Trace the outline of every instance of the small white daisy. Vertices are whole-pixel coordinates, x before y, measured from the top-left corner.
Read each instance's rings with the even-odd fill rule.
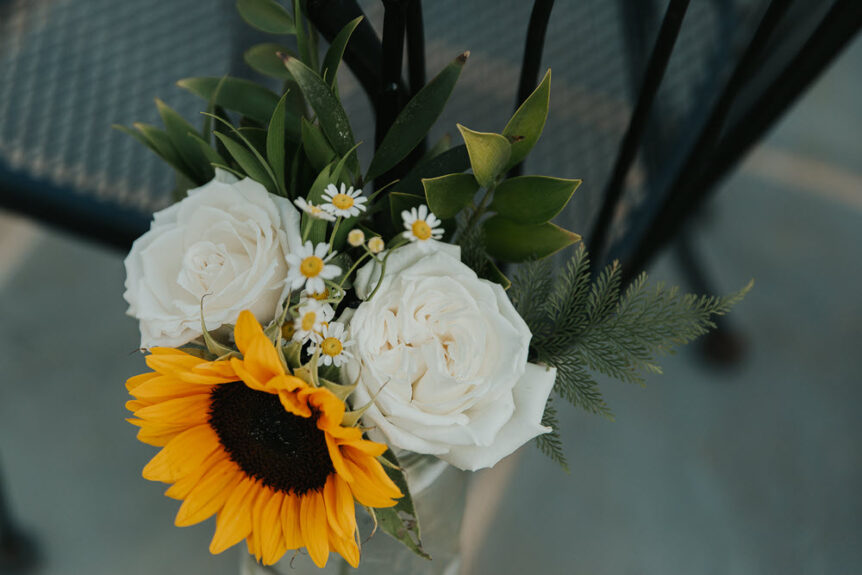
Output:
[[[327,203],[322,204],[322,208],[335,216],[346,217],[354,217],[367,210],[365,204],[368,198],[361,196],[362,190],[356,190],[352,187],[347,188],[342,182],[339,190],[335,185],[329,184],[323,193],[323,198]]]
[[[373,254],[377,254],[383,251],[385,247],[385,243],[380,236],[376,236],[368,240],[368,247],[369,251]]]
[[[296,291],[304,287],[310,293],[316,293],[323,292],[326,287],[324,280],[331,280],[342,274],[339,266],[327,263],[336,253],[335,251],[326,256],[329,247],[327,243],[320,243],[314,248],[311,241],[307,241],[294,252],[287,255],[286,260],[289,266],[287,280],[292,290]]]
[[[444,231],[440,226],[441,222],[434,214],[429,211],[427,206],[423,204],[418,207],[414,207],[409,211],[402,211],[402,218],[406,231],[401,234],[412,242],[433,239],[438,240],[442,238]]]
[[[354,247],[358,247],[363,245],[365,241],[365,234],[361,229],[355,228],[348,233],[347,240],[350,245]]]
[[[326,211],[321,206],[316,206],[302,198],[297,198],[294,202],[297,207],[314,218],[329,221],[335,221],[335,216]]]
[[[353,354],[345,348],[353,346],[353,341],[349,339],[344,331],[344,324],[337,322],[332,322],[325,326],[320,341],[314,341],[313,339],[308,351],[313,354],[320,350],[320,356],[319,362],[323,365],[332,365],[339,367],[349,360],[353,358]]]
[[[304,342],[310,339],[319,341],[326,324],[331,320],[334,315],[334,309],[328,304],[324,304],[314,299],[304,299],[300,304],[297,311],[297,316],[293,324],[294,330],[293,341]]]

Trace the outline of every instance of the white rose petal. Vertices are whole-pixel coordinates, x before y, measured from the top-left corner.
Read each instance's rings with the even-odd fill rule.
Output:
[[[234,323],[240,311],[249,308],[260,322],[268,322],[274,317],[285,295],[286,255],[292,249],[301,245],[299,213],[288,200],[268,193],[262,185],[249,179],[238,180],[227,172],[217,170],[215,179],[201,187],[190,191],[185,199],[155,214],[150,230],[136,241],[125,261],[127,276],[124,297],[129,304],[128,313],[140,320],[141,347],[166,346],[175,348],[201,336],[200,306],[203,299],[207,329],[214,330],[224,324]]]
[[[371,438],[401,449],[434,455],[462,469],[488,468],[536,435],[550,431],[539,423],[555,378],[555,371],[526,363],[531,333],[500,285],[481,279],[461,261],[459,247],[431,240],[401,247],[388,255],[385,276],[373,298],[359,305],[349,322],[354,356],[342,371],[346,382],[359,381],[352,400],[356,407],[372,402],[363,419]],[[359,270],[354,283],[357,295],[364,299],[379,283],[381,265],[373,261]]]

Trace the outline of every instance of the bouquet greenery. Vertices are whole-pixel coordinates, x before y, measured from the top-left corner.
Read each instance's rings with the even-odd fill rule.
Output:
[[[208,103],[200,131],[160,100],[156,102],[165,127],[137,124],[127,131],[177,170],[177,203],[155,214],[151,229],[137,240],[126,260],[128,312],[139,320],[148,371],[127,381],[139,440],[162,449],[144,469],[144,478],[171,484],[166,495],[183,501],[175,523],[187,526],[218,515],[210,551],[217,553],[245,539],[250,553],[267,565],[276,562],[288,550],[304,548],[319,567],[333,550],[355,567],[361,559],[355,505],[364,506],[381,529],[424,557],[420,528],[399,456],[410,452],[431,455],[466,471],[489,467],[530,440],[565,467],[551,394],[594,413],[610,415],[593,376],[597,372],[625,382],[642,382],[643,374],[660,372],[655,358],[715,327],[709,318],[727,312],[748,290],[723,298],[682,295],[674,288],[648,287],[644,274],[624,289],[616,263],[594,276],[583,246],[574,247],[568,264],[557,273],[547,257],[580,242],[579,235],[550,222],[565,208],[581,181],[534,175],[507,177],[539,140],[548,115],[551,71],[498,133],[483,133],[458,125],[462,146],[443,139],[421,154],[427,134],[440,115],[469,57],[459,54],[408,101],[380,141],[367,168],[360,164],[351,124],[339,98],[337,71],[358,19],[345,26],[320,59],[316,33],[296,0],[292,14],[273,0],[239,0],[238,11],[249,24],[269,34],[295,36],[298,54],[276,43],[253,46],[244,57],[255,70],[284,82],[281,95],[256,83],[232,77],[184,79],[179,84]]]

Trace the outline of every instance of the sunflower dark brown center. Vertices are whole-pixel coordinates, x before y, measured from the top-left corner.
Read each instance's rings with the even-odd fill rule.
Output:
[[[323,488],[327,478],[334,470],[326,445],[325,433],[316,427],[317,413],[305,418],[286,412],[276,395],[249,389],[242,381],[215,386],[211,395],[210,424],[230,457],[245,473],[258,479],[264,484],[274,489],[293,492],[298,495]]]

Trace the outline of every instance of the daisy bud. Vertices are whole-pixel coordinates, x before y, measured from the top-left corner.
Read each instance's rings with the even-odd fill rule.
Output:
[[[377,254],[381,252],[385,247],[384,242],[380,236],[375,236],[368,241],[368,247],[369,251],[373,254]]]
[[[361,229],[355,228],[348,233],[347,240],[350,245],[354,247],[358,247],[362,245],[365,241],[365,234]]]

